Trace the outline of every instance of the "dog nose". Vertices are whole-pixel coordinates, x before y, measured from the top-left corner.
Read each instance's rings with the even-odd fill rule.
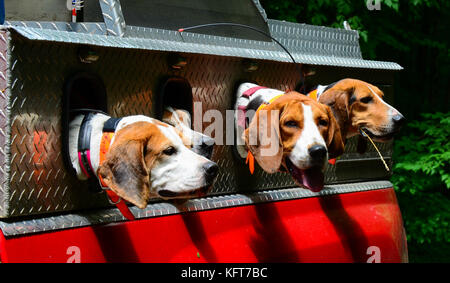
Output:
[[[215,162],[209,162],[202,166],[205,172],[206,178],[208,182],[212,182],[217,175],[219,167],[218,166]]]
[[[397,127],[401,127],[405,122],[406,120],[404,116],[400,114],[396,114],[398,115],[394,115],[392,118],[393,121],[395,126]]]
[[[308,150],[310,156],[315,160],[321,160],[325,159],[327,152],[327,150],[325,146],[321,145],[312,145]]]

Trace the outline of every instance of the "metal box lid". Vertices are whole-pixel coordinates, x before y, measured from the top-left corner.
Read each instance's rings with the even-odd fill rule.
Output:
[[[133,11],[137,11],[140,6],[133,2],[127,1],[122,4],[116,0],[100,0],[100,6],[103,17],[103,22],[87,22],[79,23],[61,22],[6,21],[5,25],[30,40],[47,41],[118,48],[190,53],[268,60],[282,62],[293,62],[288,54],[276,43],[250,30],[236,28],[230,29],[217,28],[206,30],[200,29],[181,33],[175,28],[183,22],[179,20],[161,22],[157,19],[143,20],[143,14],[133,17]],[[402,70],[401,66],[396,63],[366,60],[362,58],[359,43],[359,36],[357,31],[286,22],[267,19],[266,15],[258,0],[247,0],[224,6],[222,1],[212,1],[209,10],[203,10],[204,17],[198,17],[211,20],[211,15],[219,15],[218,20],[228,20],[250,25],[268,33],[288,49],[297,63],[316,65],[391,70]],[[182,2],[175,0],[166,2],[177,7],[176,14],[180,19],[193,19],[192,14],[202,9],[183,9]],[[248,8],[242,15],[234,15],[240,6]],[[152,5],[148,4],[147,10],[153,11],[160,1],[156,1]],[[195,19],[187,21],[181,28],[198,23]],[[216,12],[219,4],[226,10],[221,13]],[[97,17],[86,12],[91,20]],[[203,0],[195,2],[201,7]],[[94,7],[94,3],[85,1]],[[171,10],[166,7],[166,13]],[[226,14],[229,9],[231,14]]]

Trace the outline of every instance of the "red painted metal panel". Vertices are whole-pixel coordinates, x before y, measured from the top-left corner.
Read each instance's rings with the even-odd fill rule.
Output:
[[[17,237],[5,238],[0,234],[0,257],[2,262],[65,262],[69,261],[94,262],[365,262],[369,261],[398,262],[407,260],[406,242],[401,215],[393,189],[378,190],[311,198],[283,201],[150,218],[114,224],[86,227]]]

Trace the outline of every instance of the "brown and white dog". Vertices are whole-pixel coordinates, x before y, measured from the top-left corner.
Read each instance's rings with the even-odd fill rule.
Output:
[[[143,115],[129,116],[118,119],[99,113],[91,113],[88,120],[88,114],[77,115],[71,122],[69,126],[69,152],[72,165],[79,179],[84,180],[89,177],[86,173],[87,168],[95,175],[100,177],[106,185],[120,197],[132,203],[140,208],[144,208],[151,197],[159,197],[165,199],[193,197],[203,195],[212,184],[218,172],[217,164],[191,150],[192,142],[174,127],[155,119]],[[106,126],[112,128],[113,136],[104,161],[100,164],[101,147]],[[89,164],[81,162],[81,151],[88,156]],[[80,149],[80,143],[84,146]]]
[[[362,130],[375,141],[384,142],[390,140],[396,132],[398,132],[405,121],[404,117],[400,112],[383,100],[384,93],[376,86],[360,80],[347,78],[327,86],[319,86],[316,91],[311,92],[307,95],[316,99],[321,103],[328,105],[332,110],[341,130],[341,134],[344,139],[360,134]]]
[[[323,188],[324,180],[323,169],[328,159],[336,157],[343,153],[344,146],[337,123],[329,107],[297,92],[284,93],[275,89],[264,88],[251,83],[242,83],[237,90],[237,99],[235,107],[235,122],[238,154],[244,159],[247,155],[249,150],[263,170],[269,173],[273,173],[284,168],[290,173],[298,185],[303,186],[313,191],[319,191]],[[270,153],[269,147],[276,148]],[[265,103],[264,109],[259,107]],[[251,111],[256,114],[252,117]]]

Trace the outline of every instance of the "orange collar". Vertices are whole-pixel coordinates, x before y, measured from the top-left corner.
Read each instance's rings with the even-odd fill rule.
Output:
[[[328,88],[332,86],[333,85],[318,85],[317,88],[308,93],[307,96],[317,101],[322,93],[324,93]]]
[[[307,96],[315,100],[317,100],[317,94],[318,90],[316,89],[314,90],[310,92],[309,92]]]
[[[113,136],[114,136],[114,132],[103,132],[100,144],[99,161],[99,166],[102,165],[102,164],[106,158],[106,155],[109,150]],[[105,183],[100,175],[98,175],[98,177],[100,181],[102,187],[106,188],[108,187]]]
[[[250,173],[253,175],[254,171],[254,158],[253,154],[249,151],[248,150],[246,161],[245,163],[248,164]],[[278,95],[269,100],[267,103],[264,103],[259,106],[255,113],[255,117],[257,114],[257,112],[263,109],[269,105],[274,101],[285,94],[285,93]]]
[[[255,114],[256,116],[256,113],[269,105],[274,101],[285,94],[285,93],[278,95],[274,97],[271,99],[266,103],[261,104],[256,111]]]
[[[105,191],[109,199],[110,203],[115,204],[116,206],[124,217],[129,220],[134,220],[135,218],[127,205],[124,200],[108,187],[100,175],[98,175],[98,178],[102,187]],[[100,144],[99,161],[99,166],[105,161],[106,155],[110,148],[112,139],[115,133],[110,131],[106,131],[104,129],[101,140]]]

